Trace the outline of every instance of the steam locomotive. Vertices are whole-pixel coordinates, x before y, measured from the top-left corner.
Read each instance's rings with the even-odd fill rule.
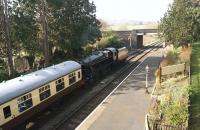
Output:
[[[99,77],[97,76],[101,76],[100,75],[105,73],[105,70],[108,70],[111,66],[123,61],[128,57],[128,49],[125,47],[123,47],[118,49],[114,48],[107,48],[101,51],[98,51],[94,52],[89,56],[85,58],[81,61],[83,76],[84,74],[83,80],[87,83],[93,82],[94,80],[95,79]]]

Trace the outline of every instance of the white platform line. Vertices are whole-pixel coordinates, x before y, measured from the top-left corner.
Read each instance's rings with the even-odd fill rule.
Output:
[[[121,84],[118,84],[118,86],[104,99],[91,113],[81,122],[82,123],[78,125],[75,130],[77,130],[91,117],[103,103],[115,92],[126,79],[140,66],[148,57],[146,57],[143,61],[134,68],[125,79],[122,79],[124,80],[119,83]],[[152,54],[151,52],[148,56],[152,55],[154,53],[156,52],[153,52]]]

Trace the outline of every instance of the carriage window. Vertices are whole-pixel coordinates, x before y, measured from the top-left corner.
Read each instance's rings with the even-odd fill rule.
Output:
[[[10,106],[8,106],[4,108],[3,109],[5,119],[11,116],[11,113]]]
[[[41,101],[47,98],[51,95],[50,90],[50,85],[46,85],[48,86],[45,86],[39,89],[40,97],[40,101]]]
[[[64,90],[64,78],[60,78],[62,79],[58,79],[56,82],[56,91],[58,92],[62,90],[63,88]]]
[[[78,77],[80,80],[80,70],[78,73]]]
[[[75,73],[71,73],[70,75],[69,73],[69,85],[73,84],[76,80]]]
[[[28,94],[23,96],[19,98],[18,99],[18,108],[19,112],[22,112],[33,106],[32,99],[32,95],[30,94]]]

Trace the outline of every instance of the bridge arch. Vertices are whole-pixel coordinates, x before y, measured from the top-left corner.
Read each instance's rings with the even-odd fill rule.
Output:
[[[125,30],[113,31],[115,32],[125,41],[126,45],[129,49],[138,48],[142,48],[143,46],[143,38],[144,40],[143,36],[150,33],[158,34],[159,32],[159,30],[157,29],[136,29],[132,30]]]

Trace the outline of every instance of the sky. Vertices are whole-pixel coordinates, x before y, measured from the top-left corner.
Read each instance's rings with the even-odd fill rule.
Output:
[[[119,22],[138,21],[143,21],[145,22],[150,21],[154,21],[156,22],[160,20],[160,19],[164,14],[167,10],[169,5],[170,4],[174,1],[172,0],[92,0],[90,1],[94,1],[97,10],[96,14],[98,19],[102,19],[106,21],[107,22]]]

